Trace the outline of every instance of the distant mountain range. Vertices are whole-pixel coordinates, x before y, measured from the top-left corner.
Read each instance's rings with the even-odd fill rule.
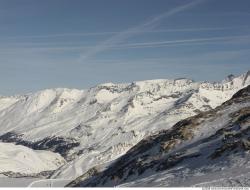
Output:
[[[10,177],[25,176],[72,179],[70,186],[164,186],[193,185],[210,181],[223,173],[229,177],[230,172],[241,170],[248,172],[244,164],[248,163],[249,137],[249,99],[250,71],[237,77],[231,75],[219,83],[197,82],[187,79],[165,80],[166,79],[134,82],[129,84],[102,84],[87,90],[65,89],[49,89],[25,95],[6,97],[0,96],[0,144],[1,148],[0,159],[0,174]],[[31,160],[39,169],[29,166]],[[11,155],[18,153],[20,156],[18,160]],[[14,168],[21,162],[23,167]],[[234,178],[231,182],[236,183],[238,179]],[[13,152],[9,152],[10,146]],[[222,180],[223,184],[228,182]],[[204,175],[209,175],[205,179]]]

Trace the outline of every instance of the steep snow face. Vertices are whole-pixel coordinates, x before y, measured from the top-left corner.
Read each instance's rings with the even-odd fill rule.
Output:
[[[38,139],[44,138],[50,135],[56,135],[56,133],[61,126],[53,128],[53,123],[57,124],[57,120],[60,120],[61,118],[68,119],[64,117],[75,105],[76,101],[78,101],[84,93],[80,90],[58,89],[41,91],[36,93],[23,96],[16,97],[18,100],[15,99],[15,103],[9,105],[4,109],[0,111],[1,118],[0,119],[0,134],[2,134],[11,131],[17,131],[19,134],[26,133],[27,136],[32,134],[32,137],[29,137],[29,140]]]
[[[85,174],[69,184],[68,186],[139,186],[143,187],[148,186],[168,186],[172,187],[181,186],[204,186],[215,185],[219,186],[226,185],[233,185],[237,186],[243,184],[248,185],[250,180],[245,177],[250,175],[250,85],[235,94],[231,99],[215,109],[201,113],[195,116],[188,118],[177,123],[170,130],[164,130],[153,135],[145,138],[132,148],[125,154],[111,164],[102,168],[94,167]]]
[[[3,110],[17,102],[19,99],[14,97],[0,97],[0,102],[1,108],[0,106],[0,111]]]
[[[35,151],[24,146],[11,144],[12,143],[0,143],[0,173],[5,173],[9,172],[18,173],[25,175],[30,174],[36,174],[45,171],[49,171],[57,169],[61,165],[65,164],[65,160],[58,154],[52,152],[39,150]]]
[[[232,92],[234,93],[241,89],[241,88],[250,84],[250,71],[248,71],[248,72],[238,77],[230,76],[228,76],[227,80],[225,80],[221,83],[213,83],[213,84],[205,82],[201,83],[199,90],[199,96],[207,98],[208,104],[213,108],[228,100],[228,98],[232,96]]]
[[[7,142],[17,142],[32,148],[49,150],[62,154],[68,163],[56,171],[53,176],[55,178],[74,178],[84,173],[91,167],[111,161],[123,154],[130,148],[146,136],[163,129],[169,129],[174,124],[182,119],[192,116],[202,111],[209,110],[219,105],[230,98],[237,91],[250,83],[249,78],[246,74],[241,76],[233,78],[232,81],[225,81],[221,83],[204,83],[194,82],[188,79],[164,80],[154,80],[134,82],[130,84],[115,84],[109,83],[96,86],[87,90],[55,89],[46,90],[24,96],[10,97],[11,101],[5,105],[4,109],[0,109],[0,140]],[[227,86],[228,84],[230,88],[219,87],[217,86]],[[4,101],[0,97],[0,103]]]

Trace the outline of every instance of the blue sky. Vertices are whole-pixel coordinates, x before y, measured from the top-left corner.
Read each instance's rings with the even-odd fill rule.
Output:
[[[47,88],[63,87],[84,89],[100,83],[111,82],[115,83],[149,79],[186,77],[196,80],[208,80],[217,81],[221,80],[231,73],[237,75],[245,72],[250,69],[250,0],[244,0],[115,0],[5,0],[0,0],[0,94],[5,95],[25,93]]]

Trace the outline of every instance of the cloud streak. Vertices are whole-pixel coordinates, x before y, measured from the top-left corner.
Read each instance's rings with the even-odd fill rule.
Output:
[[[51,34],[45,35],[39,35],[19,36],[12,36],[4,37],[5,40],[12,39],[44,39],[48,38],[73,37],[85,37],[98,36],[115,35],[121,33],[116,31],[115,31],[112,31],[108,32],[94,32],[66,33]],[[190,32],[209,31],[218,31],[223,30],[238,29],[240,28],[245,29],[249,29],[250,27],[245,25],[241,26],[223,27],[209,27],[191,28],[187,28],[171,29],[145,30],[136,32],[132,31],[130,32],[134,34],[145,33],[162,33],[181,32]]]
[[[217,42],[235,40],[250,39],[250,35],[239,35],[241,36],[236,36],[218,37],[202,38],[186,39],[178,40],[174,40],[155,42],[136,43],[116,45],[115,48],[150,48],[159,47],[163,47],[171,45],[178,45],[187,44],[200,43],[198,44],[209,42]]]
[[[144,48],[157,48],[169,46],[173,46],[190,45],[190,44],[195,45],[204,45],[211,42],[214,43],[242,43],[241,40],[244,40],[244,42],[249,42],[250,38],[250,35],[240,35],[236,36],[214,37],[203,38],[199,38],[183,39],[179,40],[157,41],[152,42],[132,43],[125,43],[115,44],[109,45],[109,44],[102,48],[115,50],[116,49],[123,49]],[[16,43],[18,44],[14,44],[13,43],[14,47],[6,47],[6,45],[5,45],[1,47],[0,45],[0,54],[4,53],[25,52],[23,51],[32,52],[36,51],[59,52],[71,51],[75,52],[83,50],[86,50],[97,47],[95,46],[88,46],[82,45],[80,44],[76,46],[74,45],[69,46],[66,42],[66,44],[60,44],[60,46],[57,44],[54,45],[50,43],[43,43],[42,47],[40,43],[34,43],[28,44]]]
[[[206,0],[196,0],[181,6],[179,6],[161,14],[154,17],[134,27],[128,29],[119,33],[114,35],[108,39],[100,43],[94,47],[90,49],[81,55],[80,61],[83,61],[101,52],[105,51],[110,48],[109,47],[109,46],[113,46],[118,44],[131,37],[138,33],[142,32],[146,30],[151,30],[157,27],[159,23],[162,19],[165,19],[178,13],[186,10],[191,8]]]

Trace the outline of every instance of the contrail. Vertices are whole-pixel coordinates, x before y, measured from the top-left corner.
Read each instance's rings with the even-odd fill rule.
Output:
[[[122,43],[114,45],[107,45],[106,49],[118,49],[149,48],[156,48],[169,46],[176,45],[198,45],[205,44],[210,42],[214,42],[222,44],[223,43],[228,42],[237,43],[242,40],[244,40],[244,42],[249,42],[250,38],[250,35],[239,35],[235,36],[221,36],[204,38],[200,38],[182,39],[178,40],[156,41],[147,42],[135,43]],[[15,49],[17,51],[22,51],[22,50],[31,52],[32,51],[64,51],[80,51],[85,49],[87,50],[96,46],[81,46],[83,45],[75,46],[41,46],[39,43],[38,46],[26,46],[23,44],[21,44],[17,47],[6,47],[6,45],[2,46],[0,46],[0,54],[8,52],[9,53],[15,53]]]
[[[43,35],[37,35],[19,36],[12,36],[4,37],[4,39],[26,39],[45,38],[66,37],[70,37],[93,36],[98,36],[113,35],[121,33],[117,31],[110,31],[108,32],[89,32],[71,33],[62,33]],[[243,25],[239,26],[223,27],[210,27],[192,28],[188,28],[170,29],[164,29],[152,30],[148,30],[137,32],[140,33],[155,33],[174,32],[187,32],[206,31],[214,31],[223,30],[245,28],[249,28],[249,26]],[[136,32],[131,32],[134,33]]]
[[[94,36],[98,36],[113,35],[121,33],[117,31],[108,31],[106,32],[89,32],[69,33],[62,33],[43,35],[38,35],[18,36],[12,36],[4,37],[4,39],[27,39],[46,38],[65,37],[75,37]],[[222,27],[210,27],[192,28],[188,28],[170,29],[146,30],[138,32],[137,33],[156,33],[175,32],[187,32],[206,31],[215,31],[233,29],[240,29],[238,28],[246,29],[250,27],[246,25],[239,25],[241,26]],[[131,32],[134,34],[135,34],[135,32]]]
[[[123,44],[117,45],[113,48],[138,48],[155,47],[162,47],[170,45],[183,44],[198,43],[202,42],[206,42],[217,41],[215,42],[222,41],[238,39],[249,39],[250,37],[250,35],[241,35],[239,36],[231,36],[219,37],[201,38],[188,39],[176,40],[163,41],[155,42],[151,42],[137,43]],[[111,46],[110,48],[112,48]]]
[[[127,39],[132,36],[133,36],[137,33],[143,32],[143,31],[152,29],[156,28],[161,20],[167,18],[185,10],[189,9],[199,4],[200,3],[206,1],[204,0],[196,0],[181,6],[179,6],[173,9],[156,16],[155,17],[144,22],[143,23],[136,26],[128,29],[119,33],[100,43],[86,52],[81,55],[80,61],[86,60],[88,58],[95,55],[100,52],[107,50],[109,46],[113,46]]]
[[[127,43],[112,45],[108,45],[104,48],[109,49],[126,49],[147,48],[157,48],[175,45],[191,45],[189,44],[196,45],[202,45],[211,42],[221,43],[224,42],[229,42],[238,43],[240,39],[247,43],[250,39],[250,35],[238,35],[236,36],[219,36],[203,38],[197,38],[185,39],[177,40],[155,41],[151,42],[133,43]],[[72,51],[82,51],[90,49],[90,48],[94,48],[96,46],[86,46],[84,47],[80,45],[76,46],[43,46],[39,45],[37,46],[22,46],[11,48],[13,47],[0,46],[0,54],[9,53],[14,54],[12,53],[23,51],[31,52],[32,51],[50,51],[48,52],[55,51],[59,52]]]

